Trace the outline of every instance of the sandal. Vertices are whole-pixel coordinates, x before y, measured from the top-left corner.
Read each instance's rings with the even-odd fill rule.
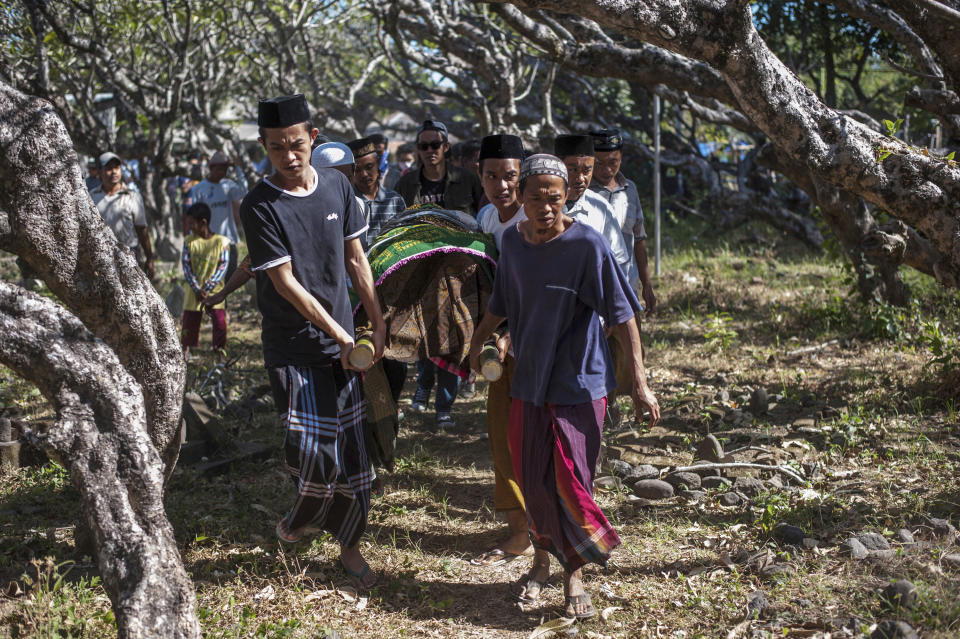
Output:
[[[518,581],[512,584],[513,593],[521,604],[526,605],[531,605],[536,603],[547,584],[548,579],[543,581],[539,581],[528,575],[526,575]]]
[[[584,593],[580,595],[565,595],[565,602],[566,606],[564,612],[564,617],[571,618],[582,620],[591,618],[596,616],[596,610],[593,605],[589,593]],[[584,604],[588,607],[580,613],[576,612],[575,606]]]
[[[485,567],[493,567],[503,565],[512,561],[522,556],[530,556],[528,555],[509,553],[500,548],[494,548],[478,555],[469,561],[473,565]]]
[[[364,566],[361,570],[357,571],[351,569],[343,563],[342,559],[340,559],[340,566],[347,575],[353,578],[358,591],[365,591],[374,587],[377,582],[376,577],[370,584],[364,585],[363,581],[366,576],[370,573],[371,569],[368,563],[364,562]]]
[[[306,527],[296,531],[291,531],[287,525],[289,513],[277,523],[276,530],[277,537],[283,542],[291,544],[296,543],[301,539],[306,531]]]

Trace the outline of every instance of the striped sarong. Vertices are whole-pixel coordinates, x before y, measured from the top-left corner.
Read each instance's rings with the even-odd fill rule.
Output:
[[[605,399],[574,405],[545,405],[540,407],[514,398],[511,407],[509,442],[515,474],[524,498],[531,538],[534,546],[552,553],[567,571],[571,572],[590,562],[605,565],[611,552],[621,541],[593,498],[593,478],[600,451],[602,438],[601,429],[606,406]]]
[[[365,530],[370,501],[370,491],[373,478],[364,441],[364,401],[361,377],[353,371],[345,371],[338,361],[329,366],[311,367],[288,366],[270,369],[271,379],[278,407],[287,406],[283,421],[287,429],[284,447],[285,461],[296,491],[295,502],[289,512],[289,529],[296,530],[305,527],[327,530],[344,546],[355,546]]]

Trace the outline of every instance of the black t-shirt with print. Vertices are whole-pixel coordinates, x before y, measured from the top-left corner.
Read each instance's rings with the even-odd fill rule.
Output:
[[[435,204],[441,207],[444,205],[444,193],[446,182],[446,175],[441,181],[431,181],[421,174],[421,186],[419,198],[419,203],[424,203]]]
[[[281,189],[266,179],[257,184],[244,199],[240,208],[240,216],[246,235],[252,270],[256,273],[258,306],[263,316],[262,341],[266,366],[322,366],[336,361],[341,353],[336,341],[303,317],[274,287],[265,270],[290,261],[295,277],[348,333],[354,332],[344,264],[344,244],[346,240],[363,236],[367,227],[348,179],[336,169],[314,169],[317,183],[309,193],[292,193]]]

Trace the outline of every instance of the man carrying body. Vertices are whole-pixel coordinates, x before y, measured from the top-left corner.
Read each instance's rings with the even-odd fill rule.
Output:
[[[451,165],[448,161],[448,155],[450,148],[446,126],[442,122],[427,119],[419,127],[416,140],[421,166],[403,175],[397,183],[396,189],[408,206],[419,204],[434,204],[445,209],[459,210],[475,217],[479,209],[483,192],[479,179],[475,173]]]
[[[566,168],[558,158],[540,153],[523,161],[517,195],[527,218],[504,232],[494,288],[486,313],[471,340],[470,367],[479,371],[479,353],[487,337],[507,317],[516,361],[511,391],[512,401],[509,441],[515,475],[523,495],[535,551],[534,562],[518,593],[523,603],[535,603],[550,576],[550,553],[556,557],[564,568],[565,616],[585,619],[597,614],[581,580],[581,567],[590,561],[604,565],[620,539],[593,499],[593,480],[602,440],[602,426],[606,397],[616,385],[600,319],[617,331],[628,345],[633,374],[633,397],[638,419],[646,407],[654,424],[659,420],[660,408],[648,386],[640,352],[640,337],[635,315],[641,307],[607,242],[592,228],[563,214],[567,188]]]
[[[363,213],[369,227],[365,239],[365,246],[370,247],[380,231],[384,223],[405,209],[405,203],[399,194],[380,186],[380,165],[379,156],[371,137],[350,141],[347,146],[352,150],[354,161],[354,170],[353,183],[356,193],[360,198],[363,205]]]
[[[207,204],[211,211],[210,231],[215,234],[227,237],[230,242],[229,264],[225,278],[230,278],[236,269],[238,260],[237,243],[241,240],[238,232],[239,220],[239,208],[244,195],[243,189],[233,180],[225,177],[232,163],[223,152],[217,150],[209,160],[207,177],[192,187],[188,196],[188,201],[191,205],[200,202]]]
[[[101,184],[90,192],[91,197],[107,226],[111,229],[118,240],[127,247],[139,262],[140,254],[144,259],[144,269],[151,281],[154,276],[154,266],[152,249],[149,236],[147,232],[145,209],[141,196],[126,186],[123,180],[121,159],[111,151],[101,154],[98,160]]]
[[[626,247],[634,262],[634,271],[638,276],[641,295],[648,315],[654,312],[656,305],[656,299],[649,273],[645,240],[647,236],[644,225],[644,218],[636,185],[633,181],[626,178],[621,171],[623,139],[619,131],[615,129],[591,131],[594,138],[595,162],[593,177],[589,188],[609,202],[622,232]]]
[[[295,542],[312,529],[328,530],[341,545],[340,561],[347,573],[355,577],[360,588],[368,588],[376,581],[358,547],[367,522],[372,474],[364,443],[362,424],[364,413],[361,379],[348,363],[354,341],[351,306],[346,283],[348,275],[371,322],[376,359],[384,353],[385,325],[361,242],[366,227],[349,182],[341,172],[311,167],[311,142],[318,132],[309,121],[309,112],[302,94],[260,101],[258,112],[260,138],[275,171],[255,186],[245,198],[239,211],[249,247],[252,268],[257,278],[257,302],[263,316],[262,333],[264,356],[278,408],[286,408],[285,460],[298,494],[292,507],[276,526],[282,541]]]
[[[509,352],[509,334],[504,332],[497,340],[503,363],[503,372],[500,378],[489,385],[486,408],[488,439],[493,459],[495,479],[494,506],[496,511],[504,513],[508,526],[508,538],[493,548],[474,558],[471,563],[482,566],[495,566],[517,556],[528,554],[530,543],[523,497],[514,475],[508,439],[510,416],[510,391],[514,369],[514,358]],[[480,174],[486,197],[492,202],[482,210],[481,230],[494,236],[496,247],[501,251],[503,233],[527,217],[517,198],[517,185],[524,152],[521,138],[511,135],[494,135],[483,138],[479,155]]]

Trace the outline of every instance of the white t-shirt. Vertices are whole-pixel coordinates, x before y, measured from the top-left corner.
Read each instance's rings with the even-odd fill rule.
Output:
[[[568,208],[566,214],[591,227],[599,233],[606,239],[612,250],[616,260],[634,288],[638,286],[639,278],[637,267],[632,254],[628,251],[623,234],[610,204],[604,197],[591,190],[587,189],[578,201]]]
[[[146,227],[146,221],[144,204],[140,195],[125,187],[121,187],[119,191],[111,195],[107,195],[103,190],[101,185],[90,191],[90,195],[106,225],[112,230],[118,240],[127,247],[132,249],[138,247],[138,238],[136,232],[136,227]]]
[[[517,224],[526,217],[524,208],[521,206],[511,219],[504,223],[500,223],[499,213],[493,204],[488,204],[482,208],[478,217],[482,216],[480,224],[482,232],[493,234],[498,252],[502,249],[502,236],[506,229]]]
[[[211,215],[210,228],[213,233],[222,235],[228,238],[231,244],[237,244],[239,240],[239,235],[233,213],[233,201],[241,202],[245,194],[242,188],[235,182],[227,177],[216,183],[211,183],[206,178],[191,188],[192,202],[205,202],[211,208]]]

